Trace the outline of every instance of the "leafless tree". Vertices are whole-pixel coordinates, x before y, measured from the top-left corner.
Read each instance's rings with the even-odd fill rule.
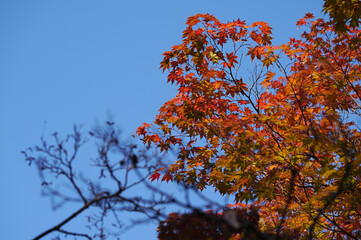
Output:
[[[104,127],[98,126],[84,136],[79,127],[74,125],[73,132],[63,139],[55,132],[50,143],[41,137],[41,145],[21,151],[30,165],[34,164],[38,169],[42,184],[42,193],[51,199],[53,208],[57,209],[70,202],[75,203],[80,207],[62,221],[38,235],[34,239],[41,239],[46,236],[51,236],[55,239],[60,239],[60,236],[72,236],[87,239],[109,239],[132,226],[159,218],[162,205],[170,201],[169,197],[161,194],[154,194],[151,189],[142,187],[140,194],[139,189],[143,183],[155,169],[162,166],[161,156],[148,148],[140,147],[133,143],[125,142],[120,140],[120,131],[116,129],[113,122],[107,121]],[[82,216],[86,219],[84,231],[74,232],[66,229],[72,220]],[[96,158],[86,160],[87,156],[81,153],[80,149],[89,151],[94,150],[85,145],[92,141],[96,147]],[[124,222],[120,214],[126,212],[140,213],[138,218]]]

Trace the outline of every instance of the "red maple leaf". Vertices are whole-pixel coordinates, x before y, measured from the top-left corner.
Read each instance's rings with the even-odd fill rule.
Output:
[[[159,180],[160,174],[161,173],[154,173],[149,177],[149,181],[150,179],[152,183],[154,180]]]

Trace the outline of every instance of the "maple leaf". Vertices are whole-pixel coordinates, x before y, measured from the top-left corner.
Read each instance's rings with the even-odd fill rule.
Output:
[[[146,130],[145,129],[150,127],[152,125],[145,123],[143,123],[143,125],[137,128],[136,134],[137,133],[140,137],[140,135],[144,135],[146,134]]]
[[[161,174],[157,172],[155,173],[154,173],[147,179],[151,180],[152,183],[154,180],[159,180]]]
[[[168,184],[168,182],[173,180],[173,176],[170,174],[168,173],[164,175],[162,179],[162,181],[166,181]]]

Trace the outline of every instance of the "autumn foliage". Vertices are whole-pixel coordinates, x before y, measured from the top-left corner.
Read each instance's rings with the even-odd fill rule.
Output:
[[[343,33],[348,30],[347,26],[353,27],[357,27],[360,25],[361,11],[361,0],[324,0],[323,11],[329,14],[331,19],[335,24],[335,31]]]
[[[248,210],[237,208],[231,211],[235,218],[240,222],[248,224],[248,228],[241,229],[241,231],[230,225],[225,219],[222,213],[218,214],[211,211],[205,212],[194,212],[186,214],[171,213],[165,221],[161,222],[158,228],[159,236],[158,234],[158,239],[162,240],[166,240],[170,239],[175,240],[193,239],[212,240],[226,240],[230,239],[234,240],[241,239],[261,239],[262,236],[258,236],[259,232],[259,215],[255,209]]]
[[[250,25],[239,19],[225,24],[208,14],[198,14],[188,19],[181,44],[173,46],[172,50],[164,53],[161,69],[168,72],[168,82],[178,86],[178,94],[161,107],[153,125],[145,124],[136,131],[146,144],[153,144],[162,151],[176,149],[178,153],[177,160],[166,169],[160,169],[151,176],[152,180],[160,179],[185,183],[201,190],[212,185],[219,193],[234,196],[236,203],[250,203],[258,209],[260,231],[303,239],[361,239],[361,144],[360,140],[361,94],[360,80],[361,76],[361,30],[355,27],[344,34],[335,33],[333,23],[320,19],[314,20],[312,14],[308,14],[297,22],[298,27],[306,31],[298,38],[292,38],[288,43],[278,46],[272,45],[272,30],[265,22],[256,22]],[[175,215],[170,218],[180,218]]]

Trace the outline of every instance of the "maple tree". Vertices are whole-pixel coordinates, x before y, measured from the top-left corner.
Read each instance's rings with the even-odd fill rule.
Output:
[[[235,202],[244,204],[243,209],[257,208],[259,219],[257,227],[261,231],[278,237],[289,236],[293,239],[361,239],[361,188],[360,184],[361,168],[361,144],[360,140],[361,94],[360,80],[361,74],[361,30],[356,26],[348,29],[347,33],[339,34],[335,31],[335,23],[321,19],[314,20],[312,14],[308,14],[297,22],[298,27],[306,29],[299,39],[291,38],[288,43],[278,46],[272,44],[272,29],[265,22],[256,22],[250,25],[240,20],[223,23],[210,14],[198,14],[188,18],[181,44],[173,46],[172,50],[164,53],[161,69],[168,72],[168,82],[178,85],[178,94],[161,107],[153,125],[145,124],[136,131],[145,144],[153,144],[162,151],[177,150],[177,158],[169,167],[159,169],[152,174],[151,180],[175,181],[193,186],[200,190],[212,185],[219,193],[234,196]],[[190,216],[171,215],[168,220],[171,227],[180,219]]]

